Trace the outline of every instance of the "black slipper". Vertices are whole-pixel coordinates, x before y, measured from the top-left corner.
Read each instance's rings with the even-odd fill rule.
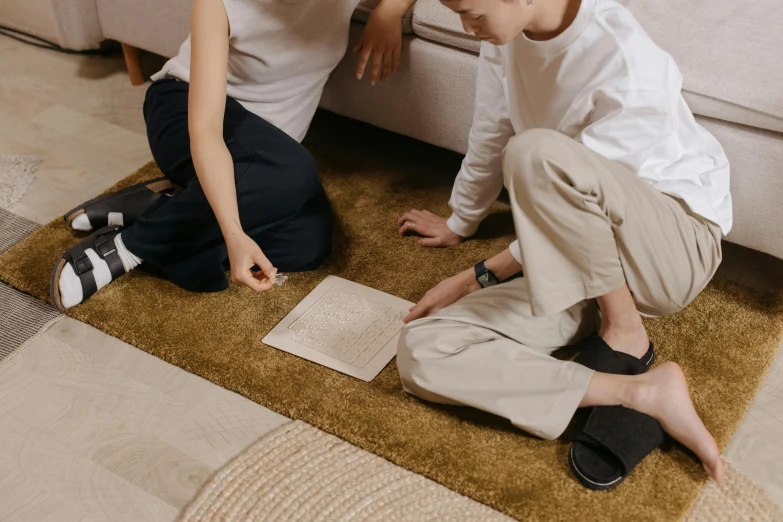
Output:
[[[92,249],[107,262],[113,280],[126,273],[114,241],[122,229],[121,227],[104,227],[78,243],[59,258],[52,271],[50,278],[50,294],[52,302],[59,311],[66,311],[62,304],[59,286],[59,282],[62,271],[67,264],[71,265],[81,282],[83,295],[82,303],[98,291],[93,272],[94,266],[84,250]]]
[[[648,350],[640,359],[631,355],[613,350],[597,333],[576,344],[578,353],[573,361],[599,372],[626,375],[634,375],[645,373],[651,366],[655,359],[654,345],[651,341]]]
[[[569,462],[573,473],[585,487],[595,490],[613,489],[625,479],[635,466],[664,441],[665,434],[658,421],[642,413],[620,406],[593,408],[584,427],[575,437],[569,452]],[[651,342],[647,353],[640,360],[630,355],[612,350],[597,334],[583,342],[583,351],[573,360],[598,372],[629,375],[636,375],[646,372],[654,361],[654,347]]]
[[[175,188],[174,183],[167,178],[163,177],[141,183],[116,192],[99,196],[88,201],[66,213],[64,219],[70,227],[75,218],[82,214],[86,214],[89,220],[93,230],[108,226],[110,213],[115,214],[112,225],[129,227],[133,222],[137,221],[146,210],[160,199],[171,195]]]

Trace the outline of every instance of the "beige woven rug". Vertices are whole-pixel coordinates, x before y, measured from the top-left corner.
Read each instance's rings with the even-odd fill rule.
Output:
[[[20,200],[35,177],[35,173],[41,161],[39,157],[31,156],[9,155],[0,155],[0,208],[12,210],[13,206]]]
[[[180,516],[179,522],[313,521],[324,522],[357,522],[382,521],[386,522],[467,521],[507,522],[512,519],[477,502],[454,492],[432,481],[300,421],[292,421],[281,426],[260,439],[214,475]]]
[[[473,521],[506,522],[512,519],[477,502],[300,421],[292,421],[265,435],[214,475],[180,515],[179,522],[243,522],[250,521],[375,522]],[[763,490],[742,473],[729,465],[726,481],[719,485],[713,482],[705,486],[686,518],[686,522],[729,521],[750,520],[762,522],[777,522],[783,520],[783,510],[773,502]]]

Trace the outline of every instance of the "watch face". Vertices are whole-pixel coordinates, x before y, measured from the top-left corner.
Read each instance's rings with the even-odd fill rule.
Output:
[[[482,288],[487,288],[498,284],[499,282],[492,272],[488,271],[477,278],[479,283]]]

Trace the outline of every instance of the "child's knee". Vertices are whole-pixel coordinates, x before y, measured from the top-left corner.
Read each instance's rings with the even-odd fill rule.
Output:
[[[556,131],[545,129],[532,129],[523,132],[510,139],[503,153],[503,169],[506,186],[523,185],[520,189],[528,193],[536,189],[543,177],[538,174],[549,161],[557,158],[562,140],[569,140],[570,138]]]
[[[475,336],[470,330],[470,326],[457,322],[431,316],[408,324],[402,330],[398,344],[397,357],[397,366],[403,388],[407,392],[427,400],[443,402],[437,395],[432,378],[440,373],[444,360],[462,351]]]
[[[403,328],[399,339],[396,359],[399,376],[404,390],[409,393],[420,396],[427,387],[423,376],[426,371],[426,367],[433,358],[438,358],[435,347],[437,342],[433,337],[431,318],[412,322]]]
[[[416,323],[412,323],[407,325],[402,329],[398,343],[396,359],[397,367],[403,388],[410,393],[409,384],[412,382],[416,364],[417,364],[416,355],[417,348],[421,346]]]
[[[296,267],[290,270],[301,271],[316,270],[328,257],[331,254],[333,234],[332,217],[327,213],[323,215],[318,215],[309,220],[306,224],[308,228],[307,232],[301,235],[301,239],[296,248]]]
[[[654,317],[663,317],[675,314],[681,311],[689,305],[695,297],[695,295],[686,295],[679,292],[668,292],[664,289],[660,289],[655,295],[647,295],[637,299],[637,310],[643,314]]]
[[[298,146],[295,160],[291,161],[294,171],[292,175],[296,176],[300,179],[304,189],[303,193],[308,194],[321,189],[321,184],[319,176],[319,170],[316,161],[310,152],[302,146]]]

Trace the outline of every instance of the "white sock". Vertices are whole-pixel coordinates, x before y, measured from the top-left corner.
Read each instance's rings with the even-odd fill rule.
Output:
[[[87,215],[83,213],[72,220],[71,225],[74,230],[85,231],[92,231],[93,228]],[[109,212],[107,217],[109,226],[124,226],[124,221],[123,214],[118,212]]]
[[[66,264],[61,273],[59,283],[61,301],[64,308],[75,306],[83,301],[83,292],[80,279],[75,273],[71,264]],[[105,260],[92,249],[86,249],[85,252],[94,267],[92,273],[98,289],[108,284],[112,279],[110,270]],[[140,264],[142,260],[133,254],[125,247],[120,234],[115,237],[114,242],[126,273]]]
[[[116,236],[114,241],[119,255],[122,261],[126,273],[139,265],[143,261],[141,259],[130,252],[124,244],[120,233]]]
[[[84,231],[92,231],[92,226],[87,215],[85,214],[81,214],[74,218],[71,223],[71,227],[75,230]]]

